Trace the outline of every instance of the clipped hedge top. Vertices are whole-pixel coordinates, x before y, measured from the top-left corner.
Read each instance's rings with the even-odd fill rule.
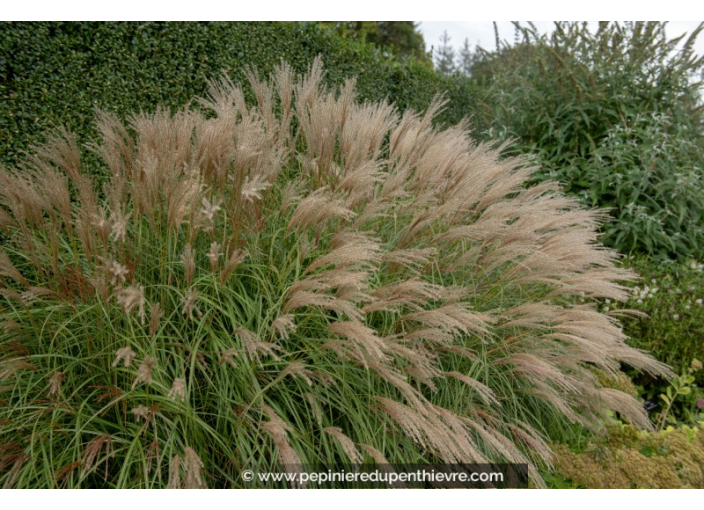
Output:
[[[266,74],[284,58],[299,73],[304,73],[316,55],[322,55],[326,66],[326,81],[336,86],[356,75],[359,97],[364,100],[388,99],[400,108],[426,109],[435,94],[445,92],[452,103],[440,118],[441,122],[455,123],[467,115],[469,106],[468,81],[441,76],[412,60],[400,62],[384,55],[371,45],[344,39],[332,31],[321,30],[313,24],[268,22],[163,23],[134,23],[51,22],[47,23],[3,23],[0,27],[0,162],[12,166],[21,152],[58,126],[65,126],[86,141],[96,135],[92,125],[96,106],[122,116],[141,110],[153,111],[157,104],[172,108],[180,107],[206,92],[209,80],[219,77],[224,71],[237,81],[243,78],[244,67],[251,66]]]

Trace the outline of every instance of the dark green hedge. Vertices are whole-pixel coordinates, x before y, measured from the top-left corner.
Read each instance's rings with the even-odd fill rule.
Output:
[[[304,72],[317,54],[323,55],[329,83],[340,84],[348,77],[357,76],[361,99],[374,100],[388,98],[400,108],[425,109],[436,92],[445,91],[452,102],[440,119],[445,122],[456,122],[469,113],[472,100],[466,80],[441,76],[413,60],[400,62],[384,55],[372,46],[344,39],[311,23],[235,22],[209,23],[123,23],[0,23],[0,162],[11,165],[33,143],[40,141],[45,133],[63,125],[87,140],[94,135],[92,124],[95,106],[114,112],[123,117],[140,110],[151,111],[158,104],[179,108],[207,90],[207,80],[226,72],[235,80],[242,80],[242,70],[247,63],[267,74],[283,57],[299,72]]]

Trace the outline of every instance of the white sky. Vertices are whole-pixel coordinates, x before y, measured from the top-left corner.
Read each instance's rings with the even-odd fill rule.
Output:
[[[490,51],[495,48],[494,26],[491,21],[420,21],[419,29],[423,36],[428,50],[433,46],[440,47],[440,37],[445,29],[450,37],[450,43],[457,51],[464,43],[465,38],[469,39],[469,45],[473,50],[476,43]],[[670,21],[665,28],[668,37],[672,39],[685,33],[689,33],[697,27],[700,21]],[[514,32],[513,24],[509,21],[496,21],[501,39],[512,43]],[[551,32],[554,25],[552,21],[533,21],[540,32]],[[699,55],[704,55],[704,31],[697,38],[695,47]],[[590,23],[597,24],[596,20]]]
[[[489,50],[495,49],[495,37],[492,21],[420,21],[419,30],[423,34],[428,51],[433,46],[440,47],[440,38],[444,30],[447,30],[450,39],[450,43],[457,51],[463,44],[466,37],[473,49],[477,43]],[[666,27],[666,32],[669,38],[673,38],[685,32],[689,33],[699,25],[699,21],[670,21]],[[510,21],[497,21],[500,36],[502,40],[507,40],[512,44],[514,36],[514,27]],[[552,31],[553,21],[535,21],[534,23],[541,32],[547,32]],[[704,31],[697,39],[695,47],[699,55],[704,54]]]

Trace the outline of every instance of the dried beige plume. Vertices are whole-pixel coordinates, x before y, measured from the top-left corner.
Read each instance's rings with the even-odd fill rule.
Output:
[[[185,454],[184,470],[185,474],[185,489],[206,489],[208,488],[204,478],[204,465],[202,461],[195,451],[189,447],[185,447]]]
[[[220,282],[223,286],[227,280],[236,267],[240,264],[247,258],[247,254],[240,250],[234,250],[230,255],[221,272],[220,277]]]
[[[50,377],[48,385],[49,389],[48,394],[49,398],[55,398],[59,396],[61,388],[61,385],[65,379],[65,374],[61,372],[56,372]]]
[[[110,457],[114,456],[114,451],[112,437],[108,434],[102,434],[97,436],[85,445],[82,461],[82,467],[81,478],[85,478],[87,475],[96,470],[100,462],[98,462],[101,451],[103,451],[104,455],[105,472],[104,479],[106,482],[108,474],[108,461]]]
[[[189,289],[186,293],[184,297],[183,302],[182,313],[188,316],[189,320],[195,320],[194,314],[198,317],[202,317],[202,313],[196,305],[198,300],[198,294],[197,290],[193,289]]]
[[[169,465],[169,476],[166,489],[182,489],[181,476],[181,458],[177,453],[172,459]]]
[[[476,392],[486,404],[499,406],[500,404],[494,393],[490,388],[479,381],[467,375],[456,372],[447,372],[446,375],[459,380],[466,384],[476,391]]]
[[[324,432],[336,438],[349,461],[354,464],[358,464],[363,461],[363,457],[357,449],[354,442],[346,435],[342,431],[339,427],[326,427]]]
[[[273,408],[265,404],[261,404],[261,408],[268,417],[270,421],[261,422],[261,426],[264,431],[271,436],[278,451],[279,455],[279,462],[284,469],[290,473],[300,472],[302,464],[299,456],[289,443],[288,434],[292,429],[289,425],[280,418]],[[292,488],[300,487],[299,481],[295,480],[290,483]]]
[[[110,284],[115,285],[120,285],[125,282],[126,279],[129,274],[129,270],[127,268],[116,261],[112,260],[108,260],[106,266],[106,270],[111,276]]]
[[[10,260],[8,256],[4,250],[0,246],[0,277],[5,277],[10,278],[25,286],[29,287],[29,283],[27,281],[15,267]]]
[[[277,333],[280,338],[284,340],[287,340],[291,334],[295,332],[296,327],[293,314],[283,314],[273,321],[270,327],[272,331]]]
[[[215,271],[218,265],[221,255],[221,247],[219,243],[215,241],[213,241],[210,246],[210,248],[206,256],[209,260],[211,265],[212,270]]]
[[[157,303],[151,307],[150,314],[150,336],[154,336],[158,329],[161,318],[164,316],[164,313],[160,304],[161,303]]]
[[[185,378],[175,378],[172,384],[172,386],[167,396],[174,400],[180,400],[181,402],[185,401]]]
[[[237,370],[238,366],[234,359],[235,357],[239,356],[240,352],[238,349],[229,349],[222,352],[221,351],[219,364],[222,365],[226,363]]]
[[[262,366],[262,359],[261,355],[264,354],[269,356],[276,360],[280,358],[276,355],[275,351],[282,351],[282,348],[274,344],[262,341],[260,337],[257,334],[242,327],[235,328],[234,334],[237,335],[243,348],[243,352],[248,360]]]
[[[153,369],[156,362],[156,359],[152,357],[147,357],[142,364],[138,365],[138,374],[134,381],[132,385],[132,390],[138,385],[143,383],[148,385],[152,384],[153,380]]]
[[[291,375],[293,377],[297,376],[304,380],[311,387],[313,384],[311,377],[313,374],[306,366],[304,363],[298,362],[292,362],[281,372],[281,376]]]
[[[386,345],[383,339],[377,336],[376,331],[368,327],[357,321],[342,321],[331,323],[326,329],[334,335],[338,335],[346,338],[364,350],[365,354],[365,359],[372,359],[378,361],[384,361],[388,359],[388,355],[386,352]]]
[[[46,296],[50,296],[54,298],[60,298],[60,296],[55,292],[49,289],[42,287],[30,287],[29,289],[21,293],[20,294],[20,298],[27,306],[35,302],[41,298]]]
[[[320,189],[304,198],[300,201],[289,222],[288,231],[295,229],[300,229],[300,230],[314,226],[319,226],[326,222],[330,218],[337,217],[345,219],[351,219],[355,214],[347,208],[342,200],[335,197],[328,193],[324,189]]]
[[[132,361],[136,357],[136,353],[129,347],[124,347],[116,350],[116,357],[112,364],[112,367],[116,367],[119,365],[120,361],[124,361],[124,366],[129,367]]]
[[[186,284],[189,286],[191,285],[195,273],[196,267],[193,249],[191,245],[187,244],[184,249],[181,255],[181,262],[184,266]]]
[[[207,198],[203,197],[202,200],[202,206],[201,213],[208,221],[213,222],[216,214],[221,210],[222,199],[218,199],[211,203]]]
[[[262,196],[261,192],[271,187],[271,184],[265,181],[263,176],[257,174],[253,179],[246,178],[241,189],[241,196],[244,201],[252,203],[257,200],[262,200]]]
[[[138,419],[140,418],[146,422],[148,422],[149,421],[151,412],[150,413],[150,409],[143,405],[141,405],[137,407],[132,409],[131,412]]]
[[[112,210],[109,220],[111,227],[110,235],[112,239],[121,243],[125,243],[128,226],[130,216],[130,212],[123,213],[118,209],[116,210]]]
[[[145,322],[145,302],[144,287],[138,284],[124,288],[119,288],[116,292],[117,302],[127,314],[130,314],[136,307],[138,311],[138,315],[143,325]]]

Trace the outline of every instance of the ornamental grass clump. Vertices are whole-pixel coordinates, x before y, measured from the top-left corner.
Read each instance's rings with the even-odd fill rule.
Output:
[[[558,194],[551,182],[524,188],[533,169],[471,140],[463,124],[442,131],[431,124],[442,103],[436,102],[425,114],[399,113],[389,104],[358,104],[351,81],[335,92],[321,86],[322,66],[317,60],[306,77],[295,77],[285,64],[267,81],[248,73],[256,104],[248,104],[243,89],[223,78],[197,108],[137,115],[126,125],[107,113],[99,114],[100,142],[90,147],[108,167],[110,177],[100,190],[83,162],[74,136],[62,131],[16,169],[0,171],[1,284],[0,483],[15,487],[242,487],[241,470],[283,471],[305,464],[520,461],[533,467],[551,462],[546,436],[571,421],[599,428],[600,417],[612,409],[642,428],[651,426],[641,404],[625,393],[599,385],[598,371],[617,374],[622,363],[661,375],[667,368],[626,344],[617,322],[596,309],[597,299],[625,300],[628,293],[619,283],[632,275],[613,266],[615,255],[595,242],[600,215]]]

